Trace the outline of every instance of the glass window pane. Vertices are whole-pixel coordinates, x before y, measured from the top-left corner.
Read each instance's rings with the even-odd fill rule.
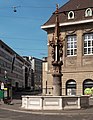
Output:
[[[68,36],[67,43],[67,55],[76,55],[77,47],[77,45],[76,36]],[[74,49],[76,49],[75,51],[74,53]],[[69,52],[68,50],[69,48]]]
[[[84,47],[87,47],[87,41],[84,42]]]
[[[87,35],[86,36],[85,34],[84,39],[87,39]]]
[[[67,48],[70,48],[70,43],[67,43]]]
[[[92,41],[92,48],[93,46],[93,39]]]
[[[74,49],[74,53],[76,56],[77,52],[77,49]]]
[[[70,55],[70,50],[67,50],[67,55]]]
[[[91,48],[88,48],[88,54],[91,54]]]
[[[73,42],[71,42],[71,48],[73,48]]]
[[[90,16],[90,10],[87,11],[88,16]]]
[[[92,55],[93,53],[93,47],[92,49]]]
[[[88,34],[88,39],[92,38],[90,36],[92,35]]]
[[[71,41],[73,41],[73,37],[71,37]]]
[[[77,43],[75,41],[74,46],[74,48],[77,48]]]
[[[75,55],[73,53],[73,49],[71,49],[71,55]]]
[[[87,48],[84,48],[84,54],[87,54]]]
[[[74,41],[76,41],[76,36],[74,36]]]
[[[88,46],[91,46],[91,41],[88,41]]]

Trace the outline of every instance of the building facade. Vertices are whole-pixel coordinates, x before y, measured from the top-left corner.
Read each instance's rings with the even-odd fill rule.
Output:
[[[35,91],[36,90],[37,90],[41,91],[42,87],[42,60],[31,56],[24,56],[25,59],[31,63],[31,89]]]
[[[32,57],[31,62],[32,66],[32,70],[34,81],[33,80],[34,86],[34,90],[41,90],[42,88],[42,60],[34,57]]]
[[[8,86],[12,87],[13,90],[17,90],[24,89],[27,87],[30,87],[31,85],[31,72],[28,70],[31,68],[31,64],[27,61],[25,60],[13,50],[1,40],[0,41],[0,87],[2,82],[3,83],[4,83],[5,86],[3,87],[8,87]]]
[[[48,84],[47,86],[47,81],[48,82],[50,82],[47,80],[47,78],[48,74],[47,76],[48,70],[48,66],[47,57],[45,57],[43,58],[42,67],[42,92],[45,96],[45,94],[49,94],[51,87],[52,86],[48,86],[50,85],[49,83]]]
[[[63,73],[62,80],[62,95],[79,95],[86,94],[85,92],[86,88],[92,89],[93,85],[93,1],[91,0],[69,0],[66,4],[59,8],[59,20],[60,26],[59,24],[60,32],[61,36],[63,40],[63,56],[62,75]],[[53,71],[53,67],[51,63],[52,61],[51,53],[52,51],[51,46],[49,46],[49,41],[51,41],[53,37],[53,35],[55,28],[55,15],[53,12],[53,14],[50,18],[41,28],[47,32],[48,36],[48,54],[47,61],[43,63],[45,64],[43,65],[47,64],[47,77],[43,75],[43,88],[47,88],[47,92],[44,91],[44,95],[45,93],[49,94],[52,94],[53,90],[53,77],[52,75]]]

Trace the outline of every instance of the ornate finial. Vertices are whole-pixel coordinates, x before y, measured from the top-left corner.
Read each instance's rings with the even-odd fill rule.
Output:
[[[60,5],[56,4],[56,8],[55,15],[56,19],[55,24],[55,37],[56,43],[59,38],[60,29],[59,26],[59,10],[58,6]]]
[[[60,5],[56,4],[56,9],[55,14],[58,14],[58,10],[59,6]]]

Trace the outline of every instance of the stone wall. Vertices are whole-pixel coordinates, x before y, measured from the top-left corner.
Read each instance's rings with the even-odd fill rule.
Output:
[[[71,109],[80,109],[82,108],[89,107],[89,96],[22,96],[22,106],[20,106],[24,109],[35,110],[56,110]]]

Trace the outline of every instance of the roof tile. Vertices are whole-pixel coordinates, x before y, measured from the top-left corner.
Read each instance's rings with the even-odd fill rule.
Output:
[[[59,9],[59,22],[61,23],[73,21],[77,21],[86,19],[90,19],[90,17],[85,17],[85,11],[87,8],[91,8],[93,11],[93,0],[69,0],[68,2],[61,7]],[[55,14],[53,14],[49,19],[43,26],[54,24],[55,24]],[[74,11],[75,13],[75,18],[72,20],[68,20],[68,19],[67,15],[69,11]]]

